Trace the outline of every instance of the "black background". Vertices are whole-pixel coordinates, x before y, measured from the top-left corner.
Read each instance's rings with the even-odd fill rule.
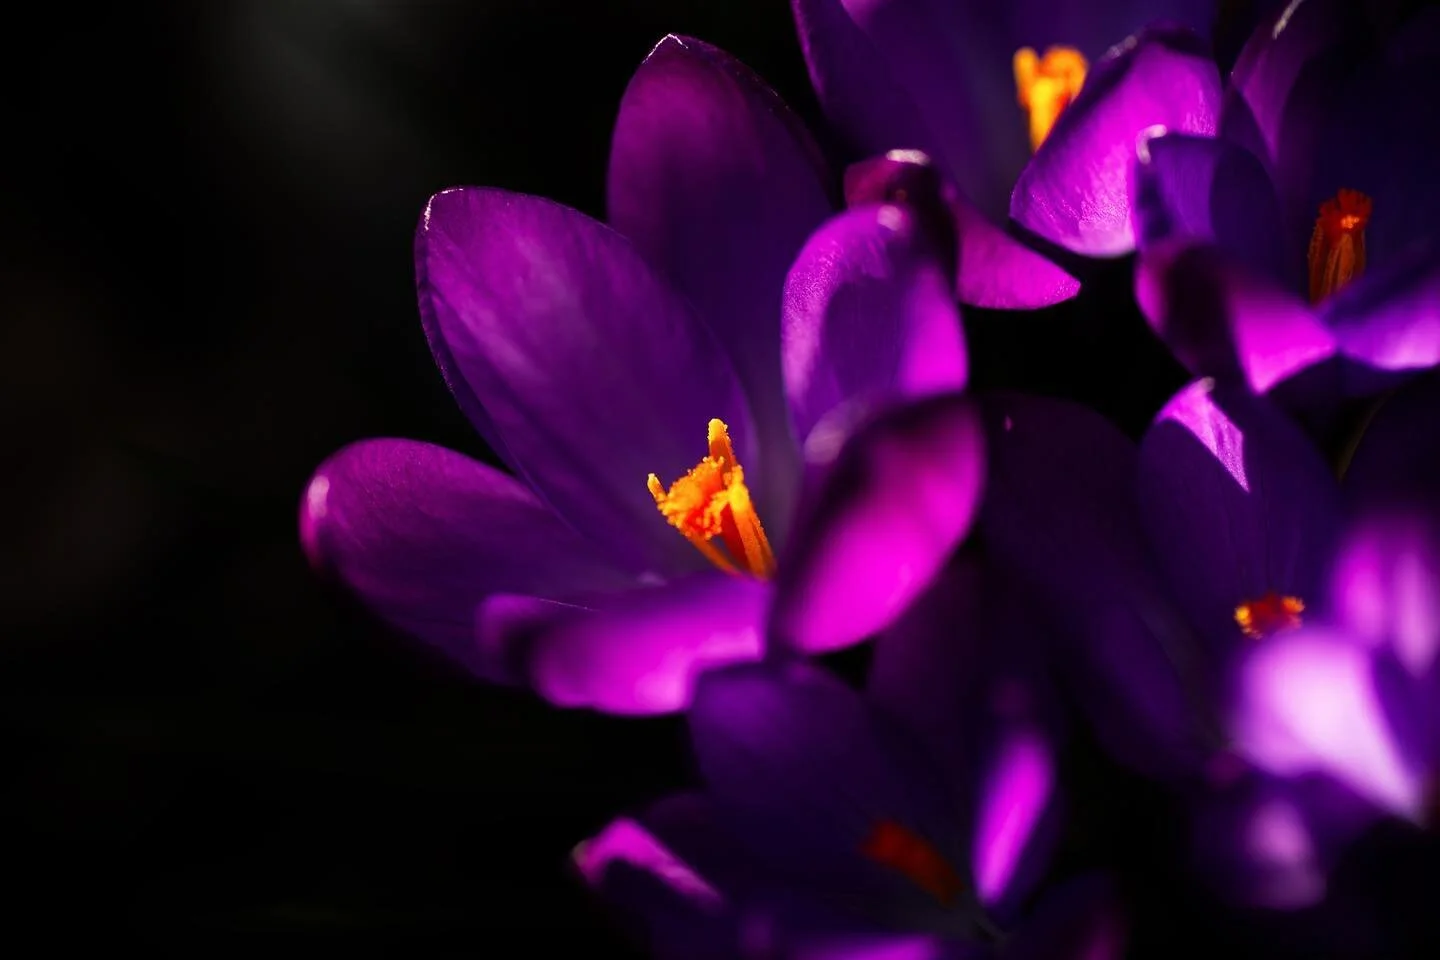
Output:
[[[619,932],[566,871],[568,850],[610,818],[691,779],[678,720],[629,721],[555,710],[523,693],[474,685],[385,628],[308,570],[296,542],[295,512],[310,471],[331,451],[362,436],[410,436],[486,456],[434,369],[416,314],[411,257],[412,231],[427,196],[453,184],[487,184],[551,197],[600,218],[611,122],[630,73],[666,32],[693,34],[728,50],[763,76],[825,138],[783,0],[433,0],[254,0],[31,11],[10,32],[4,247],[0,397],[6,503],[0,577],[7,843],[0,860],[24,892],[8,905],[54,944],[74,934],[165,953],[300,942],[347,953],[397,947],[416,955],[628,955]],[[1029,318],[968,314],[977,385],[1018,386],[1081,397],[1136,434],[1182,375],[1133,314],[1126,262],[1097,269],[1081,302]],[[1143,855],[1176,831],[1155,794],[1100,765],[1079,776],[1096,784],[1078,832],[1082,849],[1129,836],[1141,888],[1157,886]],[[1195,924],[1188,906],[1161,888],[1158,926]]]

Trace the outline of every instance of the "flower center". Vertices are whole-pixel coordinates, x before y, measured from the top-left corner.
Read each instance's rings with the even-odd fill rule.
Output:
[[[1303,623],[1300,615],[1304,609],[1304,603],[1299,597],[1283,596],[1272,590],[1257,599],[1242,604],[1235,609],[1234,617],[1243,634],[1252,639],[1262,639],[1283,631],[1298,627]]]
[[[964,889],[964,883],[949,862],[925,839],[902,825],[890,820],[879,820],[861,846],[861,853],[873,862],[900,873],[943,906],[947,907],[953,904]]]
[[[1037,150],[1048,135],[1061,114],[1077,96],[1085,80],[1088,64],[1084,56],[1075,48],[1066,46],[1050,46],[1041,58],[1033,48],[1026,47],[1016,51],[1012,58],[1019,106],[1028,112],[1030,137],[1032,150]]]
[[[1372,212],[1373,200],[1358,190],[1340,189],[1335,197],[1325,201],[1320,206],[1308,249],[1309,296],[1312,303],[1316,303],[1340,289],[1361,274],[1365,267],[1365,250],[1364,231]]]
[[[661,514],[673,526],[712,563],[729,573],[746,573],[764,579],[774,574],[775,560],[770,545],[755,510],[725,423],[717,418],[708,423],[708,454],[684,476],[676,480],[667,490],[653,473],[648,476],[647,484]],[[724,549],[712,541],[718,536]]]

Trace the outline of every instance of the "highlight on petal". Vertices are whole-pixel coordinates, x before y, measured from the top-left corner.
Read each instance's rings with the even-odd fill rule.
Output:
[[[1378,370],[1402,372],[1419,371],[1440,366],[1440,255],[1424,244],[1370,269],[1364,276],[1323,301],[1318,310],[1320,319],[1334,334],[1341,354]]]
[[[761,478],[753,419],[724,350],[676,292],[661,282],[621,235],[577,212],[543,199],[483,188],[457,188],[431,197],[416,235],[416,264],[422,319],[437,360],[467,413],[484,406],[478,422],[500,451],[562,517],[636,569],[670,573],[702,568],[706,561],[660,519],[644,482],[647,475],[678,476],[694,464],[697,439],[713,417],[729,424],[742,460]]]
[[[372,610],[394,626],[427,641],[484,678],[497,681],[514,680],[513,662],[523,644],[520,633],[477,638],[477,611],[488,596],[517,593],[558,601],[577,601],[634,584],[588,541],[581,538],[519,481],[458,453],[418,441],[378,439],[352,443],[323,462],[312,477],[300,508],[300,539],[310,563],[340,580]]]
[[[1440,651],[1440,522],[1440,518],[1394,505],[1375,509],[1352,524],[1334,567],[1332,593],[1338,616],[1356,638],[1375,647],[1389,646],[1402,665],[1417,679],[1427,677]]]
[[[610,714],[649,715],[682,710],[690,703],[697,677],[707,669],[759,659],[763,650],[763,624],[769,598],[769,585],[756,579],[711,571],[660,586],[643,588],[605,599],[594,612],[560,621],[534,637],[530,668],[532,685],[541,696],[562,707],[586,707]]]
[[[809,653],[832,651],[860,641],[892,622],[927,585],[968,532],[980,500],[985,470],[982,428],[969,403],[957,394],[944,394],[893,408],[857,430],[825,473],[799,522],[788,557],[777,577],[771,636],[775,644]]]
[[[1251,153],[1218,137],[1180,135],[1158,128],[1143,134],[1137,144],[1132,215],[1138,248],[1144,250],[1169,239],[1182,238],[1215,244],[1241,264],[1299,288],[1303,249],[1287,250],[1278,201],[1262,164]]]
[[[928,156],[917,150],[898,150],[851,166],[846,172],[846,199],[851,206],[877,202],[903,204],[912,210],[938,250],[945,251],[959,301],[964,305],[992,309],[1032,310],[1057,304],[1078,294],[1080,283],[1049,259],[1020,242],[990,220],[941,175]]]
[[[725,52],[692,37],[664,37],[637,70],[625,91],[613,135],[607,186],[608,220],[687,297],[722,342],[747,392],[763,439],[768,472],[789,468],[795,451],[787,430],[778,356],[773,347],[780,334],[780,295],[787,273],[807,238],[832,212],[820,152],[798,119],[762,79]],[[761,495],[762,514],[779,518],[780,505]]]
[[[1423,778],[1405,760],[1387,724],[1385,711],[1375,687],[1368,648],[1343,637],[1315,629],[1280,636],[1252,649],[1242,671],[1232,725],[1238,747],[1255,764],[1277,776],[1292,777],[1311,772],[1326,773],[1382,809],[1418,822],[1423,814]]]
[[[1336,352],[1335,337],[1295,294],[1239,263],[1214,246],[1178,238],[1141,251],[1135,274],[1135,297],[1152,328],[1192,373],[1225,383],[1240,380],[1256,393],[1265,393],[1332,358]]]
[[[1191,384],[1169,401],[1141,442],[1139,462],[1140,510],[1158,565],[1176,597],[1213,650],[1222,655],[1245,642],[1250,622],[1243,622],[1239,608],[1271,596],[1299,598],[1307,618],[1323,612],[1325,572],[1340,530],[1340,492],[1331,470],[1298,427],[1273,405],[1240,387],[1226,388],[1204,379]]]
[[[1002,742],[986,776],[978,814],[973,866],[980,898],[988,905],[1005,896],[1032,835],[1052,800],[1056,776],[1054,760],[1046,740],[1036,731],[1017,730]]]
[[[868,403],[963,389],[968,371],[960,318],[941,266],[913,216],[896,205],[873,205],[851,209],[827,222],[806,245],[787,277],[784,296],[781,354],[794,432],[802,441],[819,420],[843,402],[859,399]]]
[[[1124,255],[1135,248],[1135,236],[1130,210],[1130,188],[1139,137],[1158,125],[1177,133],[1213,135],[1222,91],[1218,71],[1190,30],[1150,28],[1120,44],[1095,66],[1076,100],[1067,108],[1020,177],[1012,194],[1010,214],[1018,223],[1039,236],[1081,255],[1108,257]]]

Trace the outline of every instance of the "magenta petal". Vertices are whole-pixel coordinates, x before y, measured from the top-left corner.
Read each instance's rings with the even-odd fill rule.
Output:
[[[1010,215],[1029,230],[1076,253],[1091,256],[1119,256],[1134,250],[1135,236],[1130,213],[1130,186],[1139,136],[1158,126],[1171,132],[1210,135],[1215,131],[1221,88],[1217,68],[1200,49],[1198,39],[1188,31],[1150,29],[1125,42],[1096,64],[1076,100],[1062,115],[1017,182],[1011,201]]]
[[[1132,198],[1137,245],[1142,251],[1170,238],[1185,238],[1215,244],[1250,269],[1270,275],[1299,290],[1304,263],[1304,250],[1287,248],[1278,200],[1262,164],[1251,153],[1220,138],[1168,134],[1141,138],[1135,170],[1136,183]]]
[[[1060,303],[1077,295],[1080,282],[1051,261],[1012,237],[961,196],[957,196],[951,206],[959,243],[959,258],[956,292],[962,303],[985,308],[1013,310],[1034,310]]]
[[[743,393],[727,358],[709,330],[619,234],[575,211],[543,199],[483,188],[457,188],[431,197],[416,235],[416,262],[422,317],[438,361],[463,406],[468,395],[480,403],[497,447],[564,519],[638,568],[664,573],[701,568],[705,561],[658,516],[644,479],[652,471],[668,482],[691,468],[705,452],[706,423],[713,417],[726,421],[746,468],[757,468],[755,431]],[[751,483],[758,497],[764,482]]]
[[[1319,307],[1320,318],[1333,332],[1342,354],[1378,370],[1408,372],[1440,366],[1440,259],[1431,248],[1421,247],[1374,268],[1327,299]]]
[[[786,390],[796,437],[802,441],[819,420],[845,401],[871,402],[962,389],[966,382],[967,364],[960,319],[941,266],[914,217],[898,206],[869,205],[844,212],[826,223],[807,243],[786,280],[781,348]]]
[[[957,394],[946,394],[892,409],[856,431],[826,473],[796,531],[788,557],[779,572],[771,630],[772,642],[809,653],[831,651],[856,643],[890,623],[926,587],[970,528],[981,494],[985,468],[982,429],[969,403]]]
[[[535,637],[530,669],[534,689],[555,704],[568,707],[588,707],[608,714],[647,715],[683,710],[690,702],[696,679],[705,669],[758,659],[763,651],[763,623],[770,593],[768,585],[758,580],[711,571],[655,587],[647,587],[608,599],[598,610],[564,619]]]
[[[846,172],[845,189],[849,205],[881,202],[903,204],[913,210],[937,248],[952,256],[956,295],[962,304],[983,308],[1029,310],[1054,305],[1078,294],[1079,282],[1047,258],[1021,243],[986,217],[935,169],[926,155],[916,150],[898,150],[851,166]]]
[[[1424,783],[1421,773],[1408,763],[1387,723],[1385,709],[1378,692],[1368,648],[1343,637],[1313,629],[1280,636],[1252,649],[1244,665],[1231,726],[1239,749],[1253,763],[1276,776],[1291,777],[1313,772],[1327,774],[1380,808],[1418,822],[1422,814]]]
[[[1383,501],[1351,524],[1333,570],[1331,589],[1338,619],[1347,626],[1352,636],[1376,648],[1389,647],[1400,664],[1417,680],[1429,676],[1440,651],[1440,582],[1440,517],[1434,510],[1422,511]]]
[[[1107,746],[1127,763],[1160,776],[1193,770],[1213,748],[1219,720],[1206,712],[1210,694],[1198,646],[1165,594],[1139,524],[1137,501],[1137,453],[1134,445],[1099,415],[1067,401],[1001,394],[984,404],[991,476],[981,520],[984,541],[998,564],[1022,579],[1036,610],[1052,616],[1055,630],[1054,656],[1068,674]]]
[[[398,628],[432,643],[485,679],[510,680],[511,644],[477,636],[477,611],[484,599],[495,594],[534,594],[557,600],[583,598],[633,585],[592,544],[581,538],[519,481],[460,454],[429,444],[404,440],[366,440],[347,446],[322,463],[311,479],[300,512],[300,538],[310,562],[337,577],[379,615]]]
[[[1137,263],[1135,281],[1136,299],[1151,326],[1193,374],[1211,377],[1222,383],[1239,382],[1262,394],[1335,356],[1335,337],[1301,300],[1276,281],[1246,268],[1215,247],[1178,239],[1142,251]]]
[[[609,222],[622,233],[687,296],[727,349],[765,436],[764,452],[769,459],[783,458],[789,446],[778,356],[773,346],[780,336],[780,298],[787,271],[809,235],[832,211],[820,165],[818,150],[797,118],[762,80],[725,52],[693,38],[672,36],[662,39],[635,73],[623,97],[612,141],[607,194]],[[762,499],[762,513],[774,513]]]
[[[1299,428],[1272,404],[1239,388],[1225,388],[1200,380],[1178,393],[1157,417],[1140,446],[1139,481],[1142,515],[1159,567],[1174,595],[1220,659],[1248,641],[1235,619],[1238,606],[1274,594],[1301,598],[1309,618],[1323,614],[1325,572],[1338,536],[1340,515],[1339,489],[1332,472]]]

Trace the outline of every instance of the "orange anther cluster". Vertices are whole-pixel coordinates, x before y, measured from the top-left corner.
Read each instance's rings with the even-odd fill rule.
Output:
[[[1372,214],[1373,202],[1366,194],[1350,189],[1340,189],[1336,196],[1321,204],[1309,245],[1308,256],[1310,301],[1314,303],[1337,291],[1360,275],[1366,266],[1364,230]]]
[[[1065,46],[1051,46],[1041,58],[1033,48],[1025,47],[1015,52],[1013,61],[1018,103],[1028,114],[1032,150],[1037,150],[1048,135],[1061,114],[1081,91],[1088,69],[1088,62],[1078,50]]]
[[[1301,625],[1301,613],[1305,610],[1304,603],[1298,597],[1281,595],[1274,591],[1270,591],[1258,599],[1242,604],[1235,609],[1234,618],[1244,635],[1253,639],[1261,639]]]

